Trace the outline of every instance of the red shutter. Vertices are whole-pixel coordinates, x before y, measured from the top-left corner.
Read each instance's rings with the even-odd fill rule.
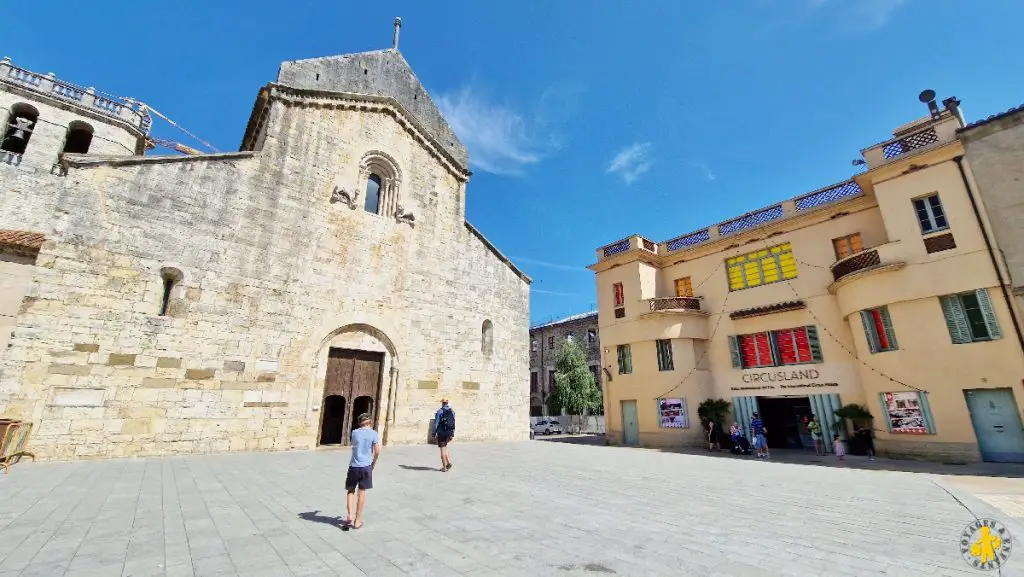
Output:
[[[774,331],[777,344],[780,356],[780,360],[782,365],[795,364],[798,362],[797,351],[794,345],[793,336],[793,330],[784,330]]]
[[[758,366],[757,357],[757,353],[753,335],[742,335],[738,337],[740,353],[742,360],[743,368],[754,367]]]
[[[623,285],[617,282],[614,286],[614,292],[615,306],[622,306],[624,303],[624,294]]]
[[[772,360],[771,345],[769,340],[768,333],[757,333],[755,336],[759,360],[758,367],[773,366]]]
[[[885,328],[883,323],[880,309],[874,309],[870,311],[874,324],[876,334],[878,338],[880,351],[884,351],[889,349],[889,345]]]
[[[811,362],[813,359],[807,334],[806,329],[802,327],[797,329],[792,330],[795,342],[797,362],[802,363]]]

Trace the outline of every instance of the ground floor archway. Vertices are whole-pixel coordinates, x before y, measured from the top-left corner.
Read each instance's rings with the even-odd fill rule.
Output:
[[[319,444],[324,445],[334,445],[341,444],[345,438],[343,426],[346,414],[346,398],[340,395],[326,395],[323,402],[322,413],[322,423]]]
[[[351,431],[358,426],[358,415],[369,412],[376,427],[378,419],[375,409],[380,405],[385,354],[381,352],[346,348],[331,347],[328,353],[327,368],[324,385],[319,444],[324,445],[336,444],[349,445]]]

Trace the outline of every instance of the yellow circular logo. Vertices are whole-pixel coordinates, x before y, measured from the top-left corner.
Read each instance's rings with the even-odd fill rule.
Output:
[[[1000,522],[990,519],[978,519],[963,529],[959,543],[962,556],[969,565],[980,570],[990,570],[1000,568],[1008,561],[1012,548],[1012,536],[1006,527]]]

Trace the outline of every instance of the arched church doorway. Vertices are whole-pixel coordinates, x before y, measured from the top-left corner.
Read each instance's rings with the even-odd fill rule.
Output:
[[[340,430],[342,434],[339,443],[347,446],[350,442],[350,432],[359,425],[356,420],[361,413],[367,412],[372,414],[375,428],[378,421],[374,409],[380,405],[380,400],[384,362],[384,353],[371,351],[330,347],[329,351],[324,389],[325,408],[322,415],[321,432],[334,426],[334,422],[328,423],[327,399],[333,396],[356,400],[344,404]],[[324,441],[325,437],[322,432],[320,444],[329,444]]]
[[[346,402],[345,397],[338,395],[327,395],[324,400],[322,412],[323,415],[320,439],[320,445],[332,445],[341,444],[345,437],[344,432],[344,422],[346,414]]]

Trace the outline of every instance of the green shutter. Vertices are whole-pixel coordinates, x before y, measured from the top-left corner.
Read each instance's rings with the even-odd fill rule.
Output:
[[[994,340],[1001,338],[1001,331],[997,321],[996,316],[987,289],[977,289],[976,294],[985,323],[988,329],[990,338]]]
[[[865,310],[860,312],[867,342],[872,353],[876,353],[880,351],[880,341],[876,333],[876,329],[873,318],[870,311]]]
[[[624,365],[624,349],[622,345],[617,345],[617,360],[618,370],[619,374],[625,374]]]
[[[928,434],[935,434],[936,432],[933,415],[932,414],[929,403],[927,393],[923,392],[918,392],[917,394],[925,427]]]
[[[880,310],[881,319],[887,338],[889,345],[889,350],[898,350],[898,345],[894,329],[892,325],[891,318],[887,307],[882,307]]]
[[[971,343],[972,339],[970,329],[965,312],[959,298],[956,295],[940,297],[940,301],[953,344]]]
[[[742,369],[742,358],[740,352],[738,338],[737,336],[730,335],[728,338],[729,342],[732,365],[733,368]]]
[[[816,326],[805,326],[809,346],[812,357],[812,361],[818,363],[823,362],[822,352]]]
[[[665,370],[674,370],[672,347],[671,340],[665,340],[663,346],[664,350],[665,364]]]
[[[632,372],[631,351],[630,345],[625,345],[625,353],[627,369],[627,372],[630,373]]]
[[[885,393],[879,393],[879,397],[881,405],[882,413],[880,413],[884,416],[888,432],[892,433],[892,428],[891,421],[888,410],[888,406],[886,402]]]

